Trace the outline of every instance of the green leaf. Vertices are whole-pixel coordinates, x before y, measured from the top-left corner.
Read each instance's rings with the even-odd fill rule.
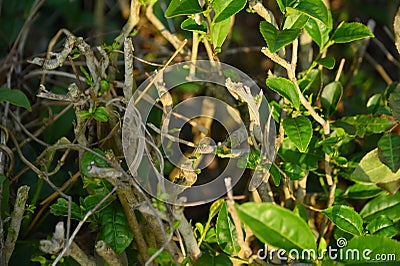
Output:
[[[351,207],[343,205],[336,205],[322,211],[322,213],[326,215],[337,227],[346,232],[350,233],[354,235],[361,235],[363,231],[363,221],[360,215],[351,208]]]
[[[92,117],[98,121],[103,122],[107,122],[109,117],[109,113],[106,107],[101,106],[96,108],[94,113]]]
[[[98,238],[104,241],[118,254],[120,254],[129,246],[133,239],[133,234],[130,230],[127,223],[122,207],[118,206],[109,206],[103,210],[100,215],[101,225],[101,231]]]
[[[389,96],[388,103],[391,109],[393,115],[399,123],[400,121],[400,84],[399,86],[398,84]]]
[[[276,164],[272,164],[269,170],[269,172],[271,176],[276,187],[278,187],[280,185],[281,175],[278,168],[274,165]]]
[[[335,64],[335,58],[331,56],[327,55],[329,56],[323,57],[325,58],[321,58],[317,60],[316,59],[316,63],[321,65],[328,69],[330,69],[330,70],[334,68]]]
[[[216,226],[216,232],[217,240],[218,244],[225,253],[236,256],[239,252],[241,248],[237,241],[237,235],[236,228],[233,221],[231,216],[229,214],[226,202],[225,201],[218,215]]]
[[[279,7],[281,12],[284,13],[285,11],[286,7],[291,7],[298,1],[296,0],[277,0],[277,3]]]
[[[216,52],[220,52],[222,44],[223,44],[228,35],[230,31],[230,19],[227,19],[220,22],[214,24],[212,34],[212,43],[214,46]]]
[[[268,46],[268,48],[272,53],[276,53],[278,51],[282,48],[291,43],[300,35],[301,31],[301,29],[288,29],[278,30],[275,26],[270,23],[266,21],[262,21],[260,24],[260,31]]]
[[[322,91],[321,96],[321,103],[327,115],[329,116],[335,112],[337,107],[337,105],[341,98],[343,93],[343,87],[341,83],[337,81],[334,81],[325,86]]]
[[[203,265],[212,266],[232,266],[233,264],[229,257],[226,254],[222,253],[216,256],[212,256],[208,253],[205,253],[192,265],[197,266],[205,266]]]
[[[188,18],[181,23],[181,28],[184,30],[201,33],[206,33],[207,31],[207,24],[203,20],[201,25],[197,24],[195,20],[191,18]]]
[[[286,163],[283,163],[282,168],[287,175],[290,179],[291,180],[298,180],[303,178],[304,176],[305,178],[305,172],[299,165],[292,163],[288,162],[284,162]]]
[[[308,95],[313,94],[317,95],[318,93],[321,89],[322,88],[321,71],[317,69],[312,69],[308,74],[304,76],[298,81],[300,89],[303,93],[308,94]]]
[[[313,132],[312,125],[309,119],[304,116],[299,116],[294,118],[286,117],[283,121],[283,127],[289,139],[293,142],[300,152],[306,152],[308,146],[311,140]]]
[[[369,98],[367,103],[366,105],[368,112],[374,114],[378,111],[380,107],[383,107],[382,100],[382,94],[374,94]]]
[[[214,22],[220,22],[234,15],[240,11],[244,8],[246,4],[246,0],[214,0],[212,3],[212,7],[214,10],[215,14],[214,18]]]
[[[368,199],[376,196],[382,193],[382,191],[379,187],[372,183],[365,184],[363,183],[356,183],[348,188],[344,194],[346,196],[351,199]]]
[[[298,5],[294,7],[297,11],[301,12],[310,17],[314,19],[318,20],[324,24],[328,29],[332,29],[332,16],[330,11],[323,2],[324,1],[318,0],[302,0]]]
[[[209,213],[209,215],[208,220],[210,221],[214,218],[215,214],[216,216],[225,202],[226,201],[222,198],[223,199],[219,199],[214,202],[213,203],[210,208]]]
[[[394,122],[386,117],[378,117],[370,115],[358,115],[356,116],[348,116],[344,117],[340,120],[354,127],[354,132],[350,132],[348,133],[353,134],[359,137],[364,137],[365,134],[377,134],[385,132],[389,127],[393,126]]]
[[[392,263],[391,266],[398,263],[394,261],[400,261],[400,242],[385,237],[379,236],[370,236],[366,235],[366,236],[357,237],[350,240],[345,247],[341,250],[340,254],[349,254],[348,256],[339,256],[338,260],[344,261],[348,263],[356,263],[362,266],[364,263],[379,262],[374,260],[382,257],[382,255],[387,256],[392,256],[391,260],[389,259],[385,262]],[[354,256],[350,255],[351,254],[359,254]]]
[[[90,152],[85,152],[82,157],[81,162],[81,170],[83,175],[89,177],[93,177],[89,174],[88,170],[89,166],[93,163],[92,162],[96,164],[96,166],[101,167],[108,167],[108,166],[107,162],[103,159]],[[94,151],[101,155],[105,156],[104,152],[97,148],[94,148],[93,151]]]
[[[366,227],[366,228],[371,234],[376,235],[382,236],[390,238],[399,234],[399,228],[394,224],[392,220],[385,215],[381,215],[372,220]]]
[[[400,136],[396,134],[392,133],[390,133],[381,137],[379,141],[378,142],[378,151],[380,160],[394,172],[394,173],[398,171],[400,167]]]
[[[271,89],[278,93],[281,96],[285,98],[290,101],[297,110],[301,109],[300,108],[300,104],[299,95],[297,91],[294,83],[289,80],[285,78],[280,77],[274,78],[271,77],[266,79],[266,85]]]
[[[390,168],[389,168],[380,161],[378,154],[378,149],[376,148],[365,155],[361,160],[359,164],[351,175],[351,179],[357,182],[376,183],[385,183],[389,182],[394,181],[400,178],[400,171],[393,173]]]
[[[198,0],[172,0],[167,9],[165,13],[165,17],[169,18],[182,15],[188,15],[195,14],[203,12],[203,10],[199,4]]]
[[[32,109],[28,99],[25,94],[21,91],[16,89],[12,90],[9,88],[4,87],[0,87],[0,103],[4,102],[8,102],[16,106],[22,107],[26,109],[31,113]]]
[[[381,215],[385,215],[389,218],[395,222],[400,220],[400,191],[393,196],[385,194],[383,194],[373,199],[366,203],[360,212],[360,214],[365,221],[371,221],[377,217]]]
[[[326,45],[329,40],[329,34],[331,30],[332,29],[328,28],[325,24],[318,20],[313,19],[309,19],[305,25],[305,29],[312,39],[319,47],[321,49]]]
[[[52,204],[50,207],[50,211],[53,215],[58,216],[68,216],[68,206],[69,204],[67,200],[63,198],[58,198],[56,203]],[[78,220],[80,220],[79,221],[83,219],[84,214],[81,209],[76,203],[72,202],[71,207],[71,219]]]
[[[155,259],[158,265],[163,266],[172,266],[176,265],[175,262],[170,253],[165,250],[163,250]],[[155,254],[158,250],[159,249],[153,248],[148,248],[149,254],[151,255]]]
[[[236,207],[238,215],[241,221],[248,225],[256,237],[261,241],[276,248],[281,248],[287,250],[295,249],[299,251],[306,249],[316,250],[316,243],[312,231],[304,220],[289,210],[274,204],[268,203],[262,203],[248,202]]]
[[[370,31],[366,25],[357,22],[345,23],[347,22],[342,22],[338,27],[333,34],[332,39],[335,43],[346,43],[365,38],[370,37],[374,37],[374,36]]]
[[[284,23],[283,29],[302,29],[305,25],[309,19],[309,17],[299,12],[287,12],[287,16],[284,22]]]

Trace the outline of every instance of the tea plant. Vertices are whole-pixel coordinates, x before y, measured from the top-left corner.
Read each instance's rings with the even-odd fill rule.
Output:
[[[353,82],[373,33],[373,23],[366,25],[356,22],[335,22],[328,5],[321,0],[276,0],[277,12],[271,12],[260,1],[230,0],[172,0],[167,6],[164,17],[156,15],[161,1],[132,1],[128,21],[111,45],[92,46],[84,39],[65,29],[60,30],[50,43],[47,57],[37,56],[30,58],[29,62],[40,67],[42,76],[37,97],[48,104],[55,103],[41,119],[59,129],[61,134],[44,135],[45,126],[32,133],[16,114],[24,110],[38,112],[43,103],[31,104],[25,94],[9,85],[0,87],[0,100],[5,121],[1,127],[0,182],[2,195],[1,214],[1,265],[18,261],[16,250],[24,250],[22,240],[45,220],[55,225],[54,233],[46,239],[41,235],[30,260],[45,265],[55,264],[164,265],[261,265],[305,262],[317,264],[345,264],[400,260],[400,246],[398,239],[400,232],[400,138],[399,133],[400,111],[400,86],[379,71],[389,84],[385,91],[371,96],[362,112],[351,116],[342,111],[343,99]],[[269,109],[276,125],[276,155],[257,190],[243,192],[244,198],[233,194],[231,178],[225,178],[226,197],[214,200],[204,221],[188,221],[184,214],[184,199],[177,205],[166,204],[171,196],[161,190],[155,199],[137,184],[131,162],[125,160],[121,127],[126,108],[137,88],[138,70],[133,63],[133,58],[162,72],[179,57],[194,63],[200,57],[203,47],[210,62],[217,64],[234,27],[235,15],[240,12],[248,12],[261,17],[259,32],[265,41],[265,46],[260,51],[275,67],[265,70],[265,94],[274,96],[269,99]],[[165,158],[168,150],[161,148],[157,138],[163,132],[160,125],[177,99],[158,83],[159,96],[156,107],[151,114],[151,123],[144,124],[138,114],[132,122],[137,127],[130,130],[144,141],[138,148],[151,150],[151,159],[158,171],[175,183],[193,186],[202,172],[197,166],[203,153],[197,149],[188,155],[190,166],[175,167]],[[143,29],[137,25],[144,16],[175,49],[161,65],[135,56],[133,38]],[[180,86],[178,92],[192,96],[198,93],[208,94],[232,102],[245,121],[253,123],[250,105],[261,101],[256,97],[236,95],[230,90],[221,96],[212,86],[201,86],[192,81],[188,87]],[[248,169],[242,178],[250,181],[251,171],[266,170],[262,165],[264,154],[253,127],[248,140],[250,149],[238,162],[237,167]],[[10,211],[11,179],[26,176],[35,181],[28,198],[29,186],[21,186],[17,191],[14,209]],[[195,121],[193,142],[180,142],[195,149],[201,140],[202,129],[211,130],[212,120],[202,117]],[[223,160],[233,156],[233,144],[226,140],[210,151]],[[353,63],[338,57],[337,47],[342,48],[350,44],[359,51]],[[57,75],[74,79],[69,83],[61,78],[64,89],[52,88],[51,81],[46,75]],[[167,18],[181,26],[181,34],[171,33],[163,21]],[[400,14],[396,15],[394,23],[395,43],[399,49]],[[63,33],[66,37],[60,51],[52,52],[53,46]],[[186,78],[189,82],[195,77],[196,67],[191,67]],[[191,49],[181,37],[188,32],[191,36]],[[39,0],[33,7],[28,20],[32,18],[41,5]],[[24,145],[31,150],[38,146],[35,153],[27,155]],[[14,159],[23,166],[13,170]],[[168,131],[171,142],[178,141]],[[60,220],[47,220],[46,216],[56,217]],[[18,136],[11,132],[18,128]]]

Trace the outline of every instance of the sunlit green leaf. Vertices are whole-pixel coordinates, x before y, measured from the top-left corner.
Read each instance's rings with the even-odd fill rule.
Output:
[[[215,50],[217,53],[220,52],[222,44],[223,44],[229,33],[230,29],[230,20],[232,20],[228,18],[220,22],[214,24],[212,35],[212,43],[214,46]]]
[[[301,12],[314,19],[318,20],[324,24],[325,24],[328,29],[332,29],[332,16],[330,11],[327,7],[323,2],[322,0],[302,0],[298,5],[294,7],[297,11]]]
[[[381,215],[385,215],[395,222],[400,220],[400,192],[397,192],[394,196],[386,194],[383,194],[371,200],[365,204],[360,213],[364,220],[370,221]]]
[[[311,249],[316,250],[316,244],[313,233],[310,228],[304,220],[289,210],[274,204],[268,203],[262,203],[248,202],[236,207],[240,220],[243,222],[249,227],[257,238],[261,241],[276,248],[281,248],[287,250],[294,249],[300,251],[307,249]]]
[[[356,183],[348,188],[345,193],[344,195],[349,198],[354,199],[366,199],[374,197],[382,193],[382,190],[376,185],[372,183]]]
[[[69,203],[66,199],[62,198],[58,198],[56,203],[52,204],[50,207],[50,211],[53,215],[58,216],[68,216],[69,209],[68,207]],[[78,221],[82,220],[85,213],[82,212],[82,210],[76,203],[72,202],[71,207],[71,219],[78,220]]]
[[[296,146],[300,152],[305,152],[307,149],[312,137],[313,132],[312,125],[309,119],[304,116],[299,116],[294,118],[286,117],[283,121],[283,127],[286,133],[289,138]]]
[[[298,165],[290,162],[286,162],[282,164],[282,169],[290,179],[291,180],[298,180],[303,178],[304,176],[305,178],[305,171]]]
[[[215,14],[214,21],[216,22],[220,22],[234,15],[243,9],[246,4],[246,0],[215,0],[212,2],[212,6],[214,10]]]
[[[347,242],[347,244],[341,251],[342,254],[359,254],[354,256],[350,255],[345,256],[340,256],[339,260],[348,263],[355,263],[359,265],[364,265],[365,263],[378,262],[373,260],[378,258],[382,258],[382,255],[387,256],[391,256],[391,259],[387,259],[386,262],[393,263],[392,265],[397,264],[400,259],[400,243],[392,239],[380,236],[371,236],[367,235],[354,238]],[[354,251],[359,251],[355,253]]]
[[[268,49],[273,53],[277,52],[278,51],[282,48],[291,43],[300,35],[301,31],[301,29],[288,29],[278,30],[275,26],[270,23],[266,21],[262,21],[260,24],[260,29],[261,33],[265,40],[268,46]]]
[[[326,215],[334,224],[342,230],[346,232],[350,233],[354,235],[361,235],[363,231],[363,221],[360,215],[351,208],[351,207],[343,205],[336,205],[322,211],[322,213]]]
[[[207,31],[207,26],[204,20],[201,25],[197,24],[195,20],[191,18],[188,18],[181,23],[181,28],[184,30],[196,32],[201,33],[206,33]]]
[[[225,201],[218,215],[216,226],[216,232],[217,240],[218,244],[225,253],[233,255],[237,255],[240,250],[240,246],[237,241],[237,235],[236,228],[232,219],[232,218],[229,214],[228,207]]]
[[[287,11],[287,16],[284,22],[283,30],[284,29],[302,29],[305,25],[309,19],[310,18],[306,15],[300,12],[294,12],[292,11],[294,10],[289,10],[293,12],[288,12]]]
[[[167,9],[165,13],[165,16],[169,18],[169,17],[173,17],[181,15],[189,15],[199,13],[203,11],[203,10],[199,4],[198,0],[172,0]]]
[[[305,29],[315,43],[321,48],[329,41],[329,34],[331,30],[322,22],[318,20],[313,19],[309,19],[305,25]]]
[[[266,81],[266,85],[271,89],[278,93],[280,96],[284,97],[290,101],[296,109],[300,110],[300,102],[299,95],[293,82],[285,78],[280,77],[274,78],[276,77],[272,78],[268,78]]]
[[[374,37],[374,36],[370,31],[366,25],[356,22],[346,23],[348,22],[342,22],[335,31],[332,38],[334,42],[339,43],[345,43],[369,37]]]
[[[392,172],[391,169],[381,162],[378,155],[378,149],[376,148],[365,155],[362,159],[359,164],[354,171],[351,176],[352,180],[357,182],[378,183],[385,183],[389,182],[394,181],[400,178],[400,169],[395,173]]]
[[[284,13],[286,8],[286,7],[290,7],[294,5],[297,1],[298,0],[277,0],[277,3],[279,7],[281,12]]]
[[[392,220],[385,215],[381,215],[372,220],[366,227],[367,230],[372,234],[391,238],[392,237],[400,233],[398,226],[394,224]]]

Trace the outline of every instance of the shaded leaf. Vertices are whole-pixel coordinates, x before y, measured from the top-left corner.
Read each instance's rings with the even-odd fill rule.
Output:
[[[331,29],[326,26],[325,24],[318,20],[313,19],[309,19],[305,25],[305,29],[312,39],[320,48],[320,49],[324,47],[329,40],[329,34],[331,30]]]
[[[255,236],[262,242],[275,247],[287,250],[294,249],[300,251],[307,249],[311,249],[316,250],[316,243],[312,231],[304,220],[289,210],[274,204],[268,203],[262,203],[248,202],[236,207],[240,220],[250,227]]]
[[[395,196],[383,194],[373,199],[366,203],[360,212],[362,218],[367,221],[371,221],[377,217],[381,215],[385,215],[389,218],[395,222],[400,220],[400,191],[394,195]]]
[[[92,177],[90,173],[89,175],[88,169],[92,163],[94,163],[99,167],[108,167],[107,161],[90,152],[85,152],[82,157],[80,164],[81,164],[81,170],[83,175],[88,177]],[[94,151],[101,155],[105,156],[105,153],[99,149],[98,148],[94,148],[93,151]]]
[[[246,0],[215,0],[211,3],[215,13],[214,22],[220,22],[234,15],[240,11],[244,8],[246,4]]]
[[[309,119],[304,116],[299,116],[294,118],[286,117],[283,121],[283,127],[286,133],[289,138],[296,146],[301,153],[306,151],[311,140],[312,134],[313,132],[312,125]]]
[[[120,254],[129,246],[133,239],[133,234],[130,230],[127,223],[123,210],[120,206],[109,206],[103,210],[100,215],[101,223],[101,231],[98,238],[104,241],[118,254]]]
[[[389,182],[394,181],[400,178],[400,171],[393,173],[390,168],[389,168],[380,161],[378,154],[378,149],[376,148],[365,155],[360,162],[352,174],[351,179],[357,182],[378,183],[385,183]]]
[[[67,217],[68,215],[68,206],[69,204],[67,200],[63,198],[58,198],[56,203],[52,204],[50,207],[50,211],[53,215],[58,216],[63,216]],[[71,207],[71,219],[78,220],[82,220],[84,215],[85,215],[82,211],[82,210],[76,203],[72,202]]]
[[[308,94],[318,94],[322,86],[321,75],[321,71],[317,69],[312,69],[307,75],[301,78],[298,82],[299,82],[299,86],[302,92]]]
[[[276,53],[278,51],[282,48],[291,43],[300,35],[301,31],[301,29],[290,29],[278,30],[275,26],[270,23],[266,21],[262,21],[260,24],[260,31],[268,46],[268,48],[272,53]]]
[[[397,85],[389,96],[388,103],[391,109],[393,115],[399,123],[400,121],[400,85]]]
[[[380,106],[381,108],[382,106],[382,94],[373,94],[368,100],[366,106],[368,110],[368,112],[373,113],[373,114],[377,112]]]
[[[285,78],[280,77],[274,78],[271,77],[266,80],[266,85],[271,89],[278,93],[281,96],[285,98],[290,101],[297,110],[301,109],[300,108],[300,104],[299,95],[294,84],[289,80]]]
[[[223,44],[229,33],[230,29],[230,20],[229,18],[227,19],[222,21],[214,24],[212,35],[212,43],[214,46],[216,52],[220,52],[222,44]]]
[[[378,147],[379,157],[382,162],[391,169],[394,173],[398,171],[400,167],[400,136],[393,133],[389,133],[381,137],[378,142]]]
[[[344,117],[340,120],[354,127],[354,132],[348,132],[360,137],[364,137],[365,134],[376,134],[383,133],[386,129],[390,127],[395,123],[386,117],[378,117],[370,115],[359,115],[355,116],[348,116]]]
[[[232,218],[229,214],[226,201],[224,202],[218,216],[216,224],[216,232],[217,240],[218,244],[225,253],[233,255],[237,255],[241,249],[237,241],[237,235],[236,228],[232,219]]]
[[[331,56],[327,55],[329,56],[327,56],[323,58],[319,58],[321,59],[316,60],[316,64],[317,63],[325,67],[325,68],[330,69],[330,70],[334,68],[335,64],[335,58]]]
[[[212,256],[208,253],[204,253],[193,265],[196,266],[205,266],[203,265],[212,266],[229,266],[233,265],[232,261],[230,260],[228,256],[223,253],[220,254],[216,256]]]
[[[335,112],[338,104],[342,96],[343,92],[343,87],[341,83],[337,81],[335,81],[326,85],[323,89],[321,95],[321,103],[327,115],[329,116]]]
[[[203,10],[199,4],[198,0],[172,0],[167,9],[164,15],[168,18],[177,16],[182,15],[189,15],[199,13],[203,11]]]
[[[356,22],[346,23],[348,22],[342,22],[335,31],[333,35],[332,40],[337,43],[345,43],[369,37],[374,37],[374,36],[370,31],[366,25]]]
[[[351,207],[343,205],[336,205],[322,211],[322,213],[326,215],[333,223],[343,231],[350,233],[354,235],[361,235],[363,231],[363,221],[360,215],[351,208]]]
[[[4,102],[8,102],[16,106],[22,107],[26,109],[31,113],[32,109],[29,101],[25,94],[22,91],[14,89],[12,90],[8,88],[4,87],[0,87],[0,103]]]
[[[195,20],[191,18],[188,18],[181,23],[181,28],[184,30],[196,32],[201,33],[206,33],[207,31],[207,26],[204,20],[201,25],[197,24]]]

